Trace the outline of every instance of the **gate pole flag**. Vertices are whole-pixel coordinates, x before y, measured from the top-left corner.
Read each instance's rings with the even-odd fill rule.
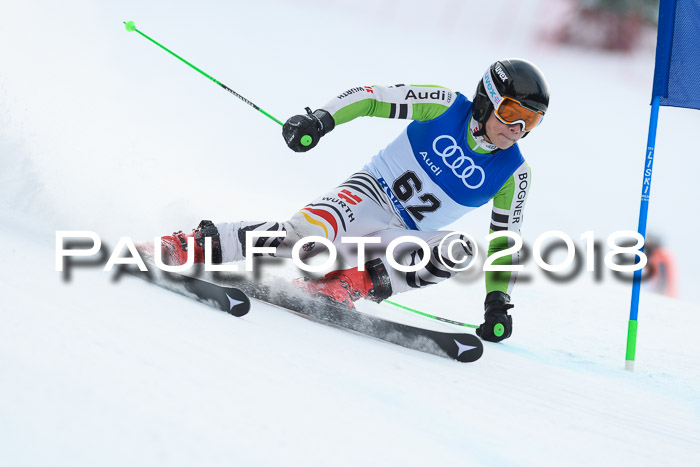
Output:
[[[638,231],[643,237],[646,233],[647,215],[649,202],[659,107],[670,106],[700,109],[700,0],[660,0],[655,67],[652,95],[652,106],[646,155],[645,159]],[[633,370],[635,361],[639,296],[642,270],[634,272],[626,355],[626,369]]]

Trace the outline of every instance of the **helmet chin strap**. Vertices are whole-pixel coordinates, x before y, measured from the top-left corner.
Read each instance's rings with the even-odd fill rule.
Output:
[[[479,122],[473,118],[470,118],[469,125],[469,129],[470,135],[474,137],[477,147],[485,150],[491,152],[498,150],[500,149],[490,142],[490,138],[486,134],[485,125]]]
[[[488,113],[488,115],[486,119],[482,119],[484,120],[483,124],[481,121],[477,120],[477,125],[478,123],[479,128],[477,131],[473,132],[473,136],[477,137],[481,137],[486,136],[490,140],[486,134],[486,126],[485,122],[487,121],[490,116],[491,112],[493,112],[492,108]]]
[[[477,137],[482,136],[486,136],[490,143],[490,139],[486,133],[486,125],[479,122],[480,129],[473,133],[473,136]]]

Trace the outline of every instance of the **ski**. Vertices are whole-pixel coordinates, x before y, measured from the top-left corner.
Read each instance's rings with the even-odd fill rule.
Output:
[[[303,317],[324,324],[356,332],[374,338],[408,348],[456,360],[460,362],[474,362],[483,355],[483,344],[477,336],[467,333],[454,333],[435,331],[399,323],[363,313],[328,299],[309,295],[287,283],[273,284],[262,284],[239,277],[227,276],[225,283],[240,289],[253,299],[275,306]]]
[[[274,283],[261,283],[236,275],[217,273],[213,274],[203,273],[199,264],[192,268],[193,276],[164,272],[158,269],[148,256],[144,255],[143,259],[149,271],[143,272],[127,267],[127,271],[154,284],[227,312],[235,316],[243,316],[250,310],[250,302],[249,297],[319,323],[351,331],[380,340],[415,350],[463,362],[474,362],[483,355],[483,344],[477,336],[467,333],[455,333],[435,331],[399,323],[363,313],[333,301],[329,298],[309,295],[291,284],[280,279]],[[204,276],[212,280],[203,280]]]
[[[238,288],[220,285],[197,278],[175,273],[169,273],[157,269],[153,263],[145,261],[149,271],[143,272],[134,268],[125,268],[126,271],[153,284],[230,314],[237,317],[243,316],[250,311],[250,301],[246,294]]]

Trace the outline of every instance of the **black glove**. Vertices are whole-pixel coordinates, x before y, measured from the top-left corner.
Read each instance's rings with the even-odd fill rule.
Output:
[[[515,305],[509,304],[510,298],[507,294],[499,291],[495,291],[487,294],[485,302],[485,322],[477,328],[476,333],[479,337],[487,341],[495,342],[499,342],[511,336],[512,332],[512,318],[507,312]]]
[[[335,122],[330,113],[322,109],[319,109],[313,112],[307,107],[307,114],[296,115],[288,119],[283,128],[283,136],[288,146],[296,152],[305,152],[316,146],[320,138],[334,129]]]

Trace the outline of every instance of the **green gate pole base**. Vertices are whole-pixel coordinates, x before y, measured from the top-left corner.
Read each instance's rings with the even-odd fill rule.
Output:
[[[636,347],[638,324],[638,320],[629,320],[628,327],[628,334],[626,354],[626,358],[625,369],[629,371],[633,371],[636,353]]]

